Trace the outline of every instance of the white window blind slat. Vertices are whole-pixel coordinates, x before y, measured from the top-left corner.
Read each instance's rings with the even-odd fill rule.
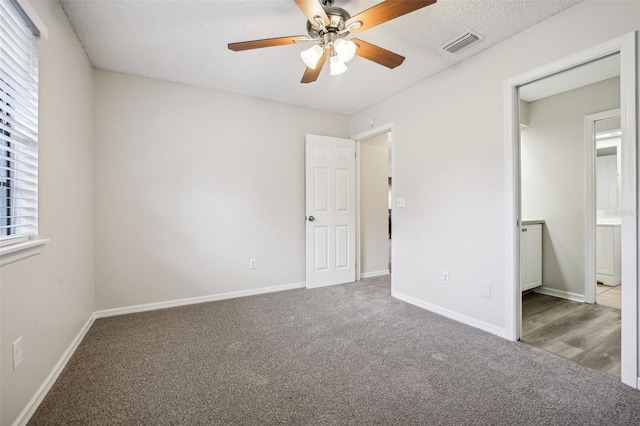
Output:
[[[16,52],[20,60],[28,64],[30,63],[31,50],[30,50],[28,45],[26,45],[20,36],[19,36],[11,25],[7,23],[3,16],[0,15],[0,26],[1,24],[0,33],[5,39],[10,39],[14,42],[8,45],[12,50]]]
[[[19,236],[37,236],[38,205],[38,62],[37,39],[34,35],[33,24],[26,16],[16,1],[0,1],[0,239],[7,244],[14,240],[20,241]]]
[[[37,180],[37,173],[33,173],[25,170],[21,170],[22,173],[26,175],[27,175],[33,179]],[[0,170],[10,171],[14,169],[7,167],[0,165]]]
[[[24,26],[22,19],[19,15],[16,15],[16,10],[15,5],[12,5],[10,1],[2,1],[0,4],[0,11],[4,20],[5,24],[13,30],[15,34],[19,39],[17,42],[22,46],[28,47],[30,41],[29,37],[25,34],[23,26]]]
[[[37,82],[31,75],[27,70],[23,70],[14,62],[16,61],[11,60],[5,50],[0,47],[0,56],[3,60],[3,72],[10,76],[13,81],[20,87],[24,89],[37,84]]]
[[[10,134],[14,137],[14,139],[22,141],[21,144],[29,146],[32,144],[37,142],[37,134],[30,130],[24,125],[20,122],[19,117],[9,118],[9,116],[5,114],[4,116],[0,116],[0,130]]]
[[[7,161],[12,162],[12,156],[15,155],[19,156],[17,160],[33,165],[37,166],[37,154],[32,152],[23,152],[19,150],[6,146],[0,145],[0,156],[4,156],[4,158],[1,158],[0,161]],[[6,138],[9,142],[13,143],[14,148],[18,142],[14,143],[14,139]]]
[[[26,125],[31,130],[35,133],[37,130],[37,123],[32,121],[33,111],[24,108],[19,104],[12,102],[12,99],[7,96],[2,96],[5,94],[0,90],[0,112],[6,117],[7,115],[18,118],[20,122]]]
[[[16,51],[22,60],[28,61],[28,59],[31,53],[23,44],[17,36],[13,30],[8,24],[4,18],[4,17],[0,15],[0,34],[8,39],[12,39],[14,43],[10,47],[17,50]]]
[[[18,158],[14,156],[11,160],[12,162],[18,164],[14,168],[20,167],[23,169],[27,169],[37,173],[37,159],[25,158]],[[5,148],[0,144],[0,150],[9,150]],[[0,151],[0,156],[4,155]],[[0,160],[1,161],[4,165],[4,160]]]
[[[26,60],[16,53],[16,49],[11,47],[11,45],[5,42],[4,45],[0,45],[0,47],[3,51],[3,55],[7,61],[9,65],[13,68],[17,75],[21,77],[26,79],[26,81],[32,80],[36,80],[32,75],[36,70],[30,54]]]
[[[0,93],[3,93],[3,100],[6,95],[10,100],[6,100],[4,101],[11,103],[10,99],[14,101],[12,105],[17,104],[21,105],[25,110],[30,111],[37,117],[37,93],[34,94],[26,92],[19,92],[15,90],[4,81],[10,80],[4,76],[3,76],[0,69]]]

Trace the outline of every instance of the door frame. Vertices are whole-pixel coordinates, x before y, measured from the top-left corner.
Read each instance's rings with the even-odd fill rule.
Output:
[[[623,161],[621,174],[624,187],[621,196],[622,211],[637,212],[637,208],[636,105],[637,100],[636,83],[636,32],[632,32],[513,78],[504,81],[505,142],[505,337],[516,342],[521,337],[521,322],[522,302],[519,287],[519,228],[521,217],[520,184],[520,163],[519,87],[542,78],[615,54],[620,54],[620,100]],[[623,286],[621,332],[621,381],[637,389],[640,381],[638,375],[638,284],[637,215],[627,214],[622,217],[622,282],[634,284]]]
[[[391,122],[357,134],[351,137],[356,142],[356,235],[356,281],[361,280],[361,228],[360,181],[361,164],[360,147],[361,141],[384,133],[388,133],[388,140],[391,147],[391,165],[392,175],[395,179],[395,155],[394,122]],[[396,201],[395,189],[396,185],[392,184],[392,207]],[[392,236],[391,241],[392,246],[391,248],[392,256],[395,260],[395,240]],[[391,274],[391,289],[393,292],[394,284],[394,274]]]
[[[595,304],[596,300],[596,239],[597,213],[596,196],[596,138],[595,125],[599,121],[620,116],[620,108],[609,110],[584,116],[585,168],[585,217],[585,227],[584,231],[585,241],[584,254],[585,268],[584,299],[585,303]]]

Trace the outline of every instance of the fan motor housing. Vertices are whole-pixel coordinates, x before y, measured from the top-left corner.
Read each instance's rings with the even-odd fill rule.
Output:
[[[331,7],[323,7],[329,19],[329,24],[325,26],[326,30],[319,26],[313,25],[307,20],[307,31],[310,37],[315,38],[321,37],[326,32],[335,32],[344,30],[346,21],[351,18],[351,15],[344,9],[337,7],[329,6]]]

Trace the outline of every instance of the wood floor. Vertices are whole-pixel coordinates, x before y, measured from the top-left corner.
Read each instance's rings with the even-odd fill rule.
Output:
[[[596,297],[596,303],[600,305],[609,307],[617,309],[621,309],[621,297],[622,285],[620,285],[613,287],[600,284],[597,284]]]
[[[589,367],[602,371],[620,378],[621,342],[620,326],[621,320],[621,310],[596,304],[592,305],[553,297],[536,293],[523,294],[522,313],[522,336],[521,341],[531,345],[570,359]],[[612,287],[602,294],[613,290]]]

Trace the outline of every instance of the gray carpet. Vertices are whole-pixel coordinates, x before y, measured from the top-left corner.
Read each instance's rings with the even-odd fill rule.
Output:
[[[387,278],[312,290],[296,290],[97,320],[32,419],[30,425],[77,425],[345,424],[502,425],[566,424],[587,425],[640,424],[640,392],[623,385],[615,378],[529,346],[508,341],[391,298]]]

